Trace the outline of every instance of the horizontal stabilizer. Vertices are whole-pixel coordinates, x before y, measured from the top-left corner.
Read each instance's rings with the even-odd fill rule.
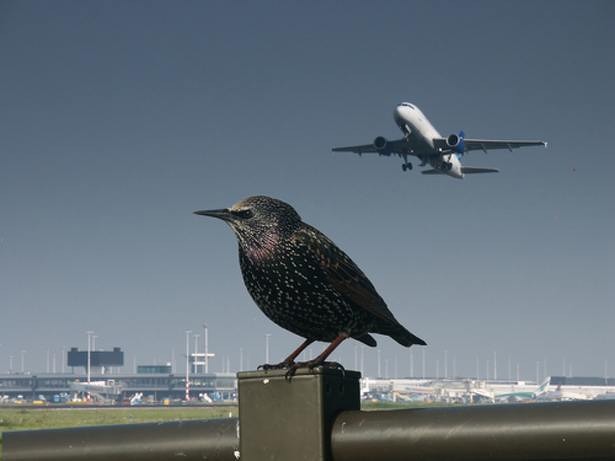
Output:
[[[496,173],[500,171],[496,169],[487,168],[467,167],[462,167],[461,170],[463,174],[468,174],[489,173]]]

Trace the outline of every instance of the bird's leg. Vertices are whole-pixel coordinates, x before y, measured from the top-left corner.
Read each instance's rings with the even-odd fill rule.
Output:
[[[300,362],[292,364],[286,374],[286,378],[289,380],[295,373],[298,368],[305,367],[312,369],[320,365],[326,364],[343,369],[343,368],[340,364],[334,363],[325,362],[325,360],[343,341],[349,337],[348,333],[343,332],[338,335],[320,355],[314,359],[306,362]]]
[[[283,361],[277,364],[264,364],[259,366],[258,369],[268,370],[271,369],[279,369],[288,368],[292,366],[296,357],[311,344],[315,341],[312,339],[308,338],[295,350]]]

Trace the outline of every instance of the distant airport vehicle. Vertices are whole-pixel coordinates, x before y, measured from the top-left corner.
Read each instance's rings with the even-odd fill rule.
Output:
[[[547,142],[538,140],[527,140],[523,141],[505,140],[472,139],[466,138],[463,130],[456,134],[451,134],[447,137],[442,137],[418,107],[408,102],[402,102],[395,107],[394,114],[395,121],[405,136],[396,140],[388,140],[382,136],[377,136],[371,144],[333,148],[333,152],[352,152],[360,155],[370,153],[375,153],[382,156],[396,155],[404,159],[402,167],[403,171],[408,171],[412,169],[412,165],[408,160],[408,156],[416,156],[421,162],[420,166],[430,165],[432,169],[422,171],[422,174],[433,175],[446,175],[461,179],[466,174],[489,173],[499,172],[497,169],[462,166],[460,159],[466,152],[477,150],[487,151],[497,149],[511,149],[527,146],[546,146]]]

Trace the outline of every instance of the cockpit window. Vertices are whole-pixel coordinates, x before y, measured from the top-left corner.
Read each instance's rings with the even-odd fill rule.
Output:
[[[407,107],[411,109],[415,109],[415,108],[412,104],[405,102],[400,103],[401,106]]]

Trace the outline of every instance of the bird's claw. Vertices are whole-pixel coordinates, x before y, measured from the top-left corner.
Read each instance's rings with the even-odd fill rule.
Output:
[[[266,371],[270,370],[274,370],[283,369],[291,367],[294,363],[284,361],[277,364],[263,364],[258,366],[257,369]]]
[[[341,364],[337,362],[325,362],[313,360],[312,361],[302,362],[297,362],[290,365],[289,366],[285,376],[286,381],[291,381],[296,372],[300,368],[307,368],[311,370],[320,366],[327,368],[336,369],[345,372],[345,368]]]
[[[326,368],[339,369],[337,370],[345,371],[345,369],[340,363],[336,362],[323,362],[319,365],[321,365]]]

